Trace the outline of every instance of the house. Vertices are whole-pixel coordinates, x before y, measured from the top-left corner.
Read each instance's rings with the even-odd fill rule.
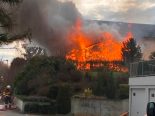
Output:
[[[148,101],[149,102],[155,102],[155,60],[150,60],[152,61],[143,61],[137,62],[130,64],[130,73],[129,84],[130,88],[129,93],[129,116],[144,116],[146,113],[146,109]]]

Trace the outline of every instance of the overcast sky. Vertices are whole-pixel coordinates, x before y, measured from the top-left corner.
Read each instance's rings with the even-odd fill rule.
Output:
[[[0,46],[0,61],[4,61],[4,63],[8,63],[9,66],[11,62],[15,57],[22,57],[21,54],[26,52],[24,50],[22,47],[22,43],[23,45],[24,43],[20,41],[18,42],[14,42],[8,45],[4,45]]]
[[[120,21],[134,23],[142,23],[151,24],[155,24],[155,0],[59,0],[62,1],[70,1],[74,2],[76,6],[85,19],[93,19],[111,21]]]

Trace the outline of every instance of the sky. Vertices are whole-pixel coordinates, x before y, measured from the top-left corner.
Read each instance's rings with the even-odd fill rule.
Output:
[[[23,57],[22,54],[26,52],[25,51],[22,47],[22,44],[25,44],[21,41],[17,41],[19,42],[14,42],[10,44],[6,45],[4,45],[0,46],[0,61],[3,61],[5,64],[10,65],[12,60],[16,57]]]
[[[85,19],[93,19],[100,20],[113,21],[117,21],[133,23],[138,23],[151,24],[155,24],[155,14],[154,16],[155,10],[155,0],[58,0],[63,2],[68,1],[72,1],[76,6]]]

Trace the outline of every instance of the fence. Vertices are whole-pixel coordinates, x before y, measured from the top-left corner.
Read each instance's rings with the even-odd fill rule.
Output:
[[[151,60],[149,61],[143,61],[135,62],[130,64],[130,77],[134,77],[149,76],[155,76],[155,60]]]

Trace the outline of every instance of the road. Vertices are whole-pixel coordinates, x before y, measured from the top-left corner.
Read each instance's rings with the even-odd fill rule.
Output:
[[[71,114],[63,115],[34,115],[26,114],[22,114],[16,111],[12,111],[6,110],[8,111],[0,111],[0,116],[73,116]]]
[[[0,116],[39,116],[39,115],[22,114],[15,111],[10,111],[8,110],[8,111],[0,111]],[[40,115],[41,116],[41,115]]]

